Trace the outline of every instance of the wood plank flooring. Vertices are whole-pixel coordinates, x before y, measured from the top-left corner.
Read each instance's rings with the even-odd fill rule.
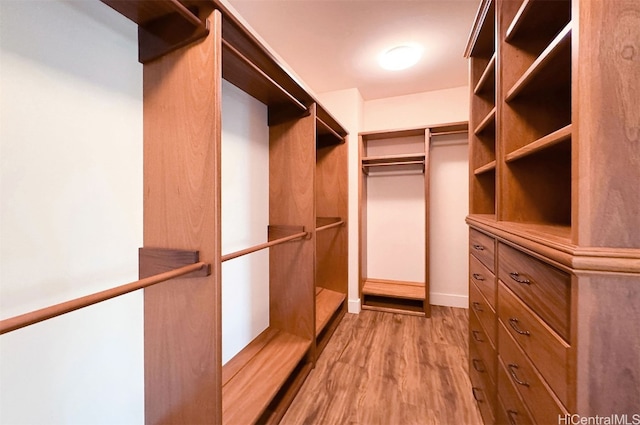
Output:
[[[280,424],[318,424],[401,425],[424,424],[481,424],[482,420],[472,395],[468,374],[468,310],[433,306],[431,318],[388,313],[366,310],[357,315],[347,313],[299,393],[283,418]]]

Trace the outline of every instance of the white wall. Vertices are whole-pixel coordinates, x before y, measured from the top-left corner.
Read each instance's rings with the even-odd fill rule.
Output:
[[[369,170],[367,181],[367,192],[366,203],[367,219],[366,228],[370,229],[366,236],[367,270],[362,271],[367,278],[420,282],[425,281],[425,258],[426,252],[425,221],[425,175],[419,170],[392,170],[397,167],[385,167],[381,170],[374,168]],[[401,154],[424,153],[425,147],[425,136],[420,136],[373,140],[366,144],[365,156],[373,156]]]
[[[449,122],[464,121],[468,120],[469,102],[469,90],[467,86],[449,89],[419,93],[403,96],[366,101],[364,105],[364,119],[362,131],[373,131],[416,127]]]
[[[468,213],[468,140],[466,133],[462,135],[433,137],[430,153],[431,157],[430,172],[430,257],[430,295],[432,304],[468,308],[468,229],[465,223],[465,218]]]
[[[269,132],[267,124],[267,106],[223,80],[222,91],[222,231],[222,254],[234,252],[267,241],[267,229],[269,218]],[[269,325],[269,254],[267,249],[225,262],[222,268],[222,359],[223,365]]]
[[[0,317],[6,318],[137,279],[137,250],[142,244],[142,67],[137,61],[137,27],[100,2],[36,1],[4,1],[0,2],[0,240]],[[142,294],[138,292],[26,328],[0,336],[0,424],[131,424],[144,422]]]

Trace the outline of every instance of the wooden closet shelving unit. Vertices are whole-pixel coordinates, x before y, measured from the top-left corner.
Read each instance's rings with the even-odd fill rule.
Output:
[[[485,423],[551,423],[571,413],[586,417],[632,414],[640,409],[637,393],[640,371],[637,354],[640,337],[633,327],[640,317],[638,303],[633,302],[640,294],[640,171],[637,121],[633,117],[640,88],[628,86],[625,81],[640,81],[640,68],[628,66],[629,51],[638,48],[640,5],[630,1],[601,1],[482,0],[465,54],[470,60],[471,111],[470,160],[470,247],[470,378]]]
[[[147,423],[278,423],[346,311],[347,277],[347,132],[223,4],[215,0],[100,0],[139,25],[139,59],[144,65],[144,247],[175,246],[197,251],[201,262],[211,264],[211,274],[192,278],[179,285],[157,285],[145,290],[145,419]],[[268,106],[269,146],[269,225],[265,242],[231,253],[221,253],[221,90],[222,78]],[[221,362],[221,263],[262,250],[269,249],[269,326],[224,366]]]
[[[346,218],[348,215],[347,146],[345,142],[345,135],[334,131],[338,127],[334,119],[323,110],[318,110],[316,117],[315,186],[315,238],[316,242],[315,259],[316,312],[315,329],[317,356],[324,348],[347,310],[348,254],[348,239]]]
[[[369,132],[360,132],[360,164],[362,172],[360,184],[360,289],[362,308],[390,312],[425,316],[430,317],[429,288],[429,252],[428,245],[429,235],[428,231],[429,211],[429,149],[432,137],[468,132],[468,122],[452,123],[409,129]],[[424,269],[420,280],[410,281],[398,279],[370,277],[368,267],[367,232],[382,231],[382,229],[368,230],[368,210],[367,205],[369,178],[388,175],[388,172],[404,174],[419,173],[425,175],[422,183],[423,191],[422,198],[425,204],[425,248]],[[407,246],[402,248],[411,251],[414,247]]]

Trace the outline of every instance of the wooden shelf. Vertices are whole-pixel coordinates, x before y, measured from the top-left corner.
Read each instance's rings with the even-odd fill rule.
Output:
[[[206,36],[209,31],[206,20],[200,20],[198,13],[198,6],[212,7],[213,1],[205,1],[198,4],[191,2],[183,2],[176,0],[100,0],[138,25],[139,62],[146,63],[188,44]]]
[[[255,64],[246,56],[223,38],[222,42],[223,60],[223,78],[268,106],[276,106],[282,109],[282,105],[289,105],[289,110],[293,113],[301,114],[307,111],[307,106],[294,96],[278,82]]]
[[[538,38],[547,34],[554,35],[558,30],[566,25],[571,20],[571,0],[565,0],[546,1],[536,0],[524,0],[506,31],[505,41],[512,42],[521,35],[530,35]]]
[[[536,236],[543,239],[548,240],[567,245],[571,243],[571,225],[565,224],[541,223],[525,223],[501,221],[500,224],[503,228],[508,230],[515,234],[523,235]]]
[[[424,172],[425,164],[425,154],[421,154],[410,154],[375,156],[373,156],[362,158],[362,165],[363,171],[367,174],[369,174],[369,169],[373,168],[380,170],[384,167],[388,167],[388,171],[417,171]]]
[[[571,53],[570,55],[571,41],[571,22],[565,26],[565,27],[533,63],[524,73],[508,92],[504,100],[511,103],[518,95],[524,91],[539,77],[547,70],[553,73],[554,68],[563,70],[570,69]],[[552,66],[556,59],[567,62],[570,67],[562,66]]]
[[[319,148],[330,146],[337,144],[344,143],[344,137],[342,136],[333,129],[319,117],[316,117],[316,130],[317,134],[316,143]]]
[[[327,289],[318,287],[316,290],[316,336],[319,336],[330,321],[332,317],[342,306],[346,298],[345,294]]]
[[[462,121],[460,122],[456,122],[427,127],[429,129],[431,137],[468,133],[468,121]]]
[[[492,0],[482,0],[475,17],[473,25],[464,54],[465,57],[490,56],[495,50],[495,2]]]
[[[486,90],[487,91],[495,92],[495,72],[496,58],[496,54],[494,53],[491,58],[487,66],[483,72],[474,89],[474,94],[478,95],[480,93]]]
[[[496,215],[494,214],[469,214],[467,217],[467,222],[472,221],[477,221],[491,224],[495,222],[496,222]]]
[[[222,367],[222,422],[229,425],[254,423],[260,418],[272,400],[304,357],[311,345],[311,341],[296,336],[273,328],[268,328],[232,359]]]
[[[494,160],[484,165],[479,167],[474,170],[474,175],[479,175],[487,172],[494,171],[496,167],[496,161]]]
[[[505,158],[505,162],[510,162],[515,161],[556,145],[561,142],[570,139],[572,134],[572,125],[570,124],[529,144],[506,155]]]
[[[316,145],[318,149],[345,143],[345,138],[347,135],[346,129],[345,131],[330,114],[318,105],[316,119]]]
[[[379,279],[366,279],[363,286],[362,292],[363,294],[384,296],[388,297],[409,299],[424,300],[425,294],[425,284],[418,282],[399,281]]]
[[[387,155],[381,156],[374,156],[366,157],[362,158],[362,166],[374,166],[395,165],[399,165],[410,162],[413,163],[420,162],[424,165],[425,157],[425,153],[418,153],[414,154]]]
[[[487,115],[478,125],[474,130],[474,135],[478,135],[488,128],[489,126],[494,125],[495,127],[496,112],[497,110],[495,106]]]

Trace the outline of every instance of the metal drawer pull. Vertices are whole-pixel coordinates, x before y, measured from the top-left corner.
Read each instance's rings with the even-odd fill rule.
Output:
[[[482,312],[483,312],[483,308],[482,310],[481,305],[479,302],[473,302],[472,304],[475,311]]]
[[[509,274],[512,279],[518,283],[527,284],[527,285],[531,283],[529,279],[524,278],[520,278],[520,276],[518,272],[510,272]]]
[[[472,330],[472,335],[474,339],[478,342],[484,342],[484,340],[479,338],[478,335],[480,335],[480,331],[474,330]]]
[[[480,403],[484,402],[484,399],[479,398],[476,393],[476,391],[481,392],[482,390],[478,388],[474,387],[472,387],[472,391],[474,399],[478,402]]]
[[[482,251],[484,250],[484,246],[483,246],[479,244],[474,244],[472,245],[475,250]]]
[[[478,359],[474,358],[472,360],[472,364],[475,370],[481,373],[487,372],[486,371],[486,369],[485,369],[482,361]]]
[[[483,276],[482,275],[477,273],[473,273],[472,275],[474,279],[479,281],[483,281],[485,280]]]
[[[516,422],[515,417],[517,417],[518,413],[517,411],[511,410],[507,410],[507,413],[510,425],[517,425],[517,420]]]
[[[521,330],[518,326],[519,320],[516,318],[509,318],[509,323],[513,330],[517,332],[517,333],[521,335],[530,336],[530,332]]]
[[[517,364],[509,364],[508,366],[509,372],[514,381],[518,384],[524,386],[529,387],[529,383],[520,380],[517,376],[515,370],[519,369]]]

